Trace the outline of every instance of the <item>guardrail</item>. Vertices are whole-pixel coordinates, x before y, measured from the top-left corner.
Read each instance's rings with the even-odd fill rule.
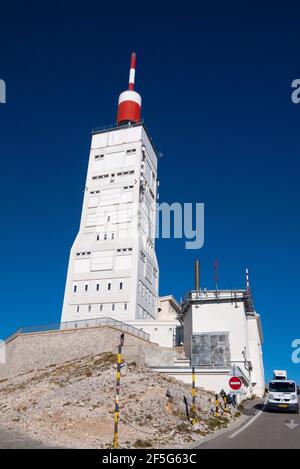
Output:
[[[45,332],[59,330],[73,329],[77,329],[107,325],[113,326],[118,329],[132,334],[143,339],[149,340],[151,335],[133,326],[109,317],[101,317],[99,318],[93,318],[85,320],[71,321],[59,323],[55,323],[43,325],[27,326],[18,329],[12,334],[5,339],[5,343],[11,340],[17,335],[38,332]]]

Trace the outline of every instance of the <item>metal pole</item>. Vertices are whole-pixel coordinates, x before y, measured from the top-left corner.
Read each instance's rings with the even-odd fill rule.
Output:
[[[120,337],[120,343],[118,347],[117,358],[117,367],[116,388],[115,410],[114,417],[114,438],[113,445],[114,449],[118,448],[118,433],[119,415],[120,411],[119,402],[120,387],[121,371],[121,359],[122,347],[124,343],[124,333],[122,333]]]
[[[196,397],[197,393],[195,385],[195,369],[196,368],[192,367],[192,406],[191,410],[192,418],[192,424],[194,425],[196,422]]]
[[[200,270],[199,261],[197,260],[195,260],[194,269],[194,287],[196,292],[199,293],[200,291]]]

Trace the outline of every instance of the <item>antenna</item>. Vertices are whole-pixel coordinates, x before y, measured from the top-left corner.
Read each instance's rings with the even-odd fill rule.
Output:
[[[250,289],[249,276],[249,272],[247,267],[246,270],[246,291],[248,295],[250,293]]]
[[[128,89],[130,90],[134,90],[135,77],[136,61],[136,53],[132,51],[130,63],[129,80],[129,84]]]
[[[216,258],[214,262],[214,279],[216,292],[218,291],[219,275],[219,270],[218,259]]]
[[[118,102],[117,121],[117,126],[124,125],[129,125],[139,123],[141,120],[141,102],[142,104],[141,96],[134,90],[135,82],[136,58],[136,52],[131,53],[130,63],[129,80],[128,89],[120,94]]]
[[[196,293],[200,293],[200,270],[199,261],[197,260],[195,260],[194,267],[194,280],[195,286],[194,286]]]

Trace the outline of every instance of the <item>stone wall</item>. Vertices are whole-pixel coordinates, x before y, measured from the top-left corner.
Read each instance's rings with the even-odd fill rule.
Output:
[[[16,335],[6,343],[6,360],[4,364],[0,362],[0,380],[26,372],[46,367],[53,364],[61,364],[68,361],[105,352],[116,352],[121,331],[110,326],[101,326],[79,329],[51,331]],[[125,360],[133,360],[151,366],[170,366],[173,361],[175,351],[171,349],[160,347],[156,344],[150,343],[146,340],[125,332],[125,342],[123,351]]]

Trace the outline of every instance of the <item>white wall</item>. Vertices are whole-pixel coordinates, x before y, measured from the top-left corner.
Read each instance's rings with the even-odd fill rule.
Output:
[[[165,347],[173,347],[173,339],[176,332],[176,327],[181,325],[178,321],[174,320],[169,320],[162,321],[158,320],[152,321],[137,321],[126,321],[131,325],[149,334],[150,334],[150,341],[156,343],[160,346]]]
[[[235,361],[243,360],[242,352],[248,341],[248,333],[246,317],[243,303],[238,303],[236,308],[234,304],[228,303],[211,303],[213,304],[194,305],[192,306],[193,312],[193,334],[199,332],[229,332],[229,338],[231,354],[231,360]]]
[[[185,336],[186,340],[185,349],[187,357],[191,357],[190,336],[197,333],[222,332],[228,332],[231,356],[231,362],[234,362],[247,374],[243,364],[244,359],[242,353],[245,347],[248,349],[248,334],[247,321],[243,302],[238,302],[237,305],[229,303],[207,303],[196,305],[194,304],[190,307],[191,311],[185,317],[184,324]]]
[[[180,309],[179,305],[176,301],[174,297],[171,295],[167,295],[169,296],[159,297],[158,302],[158,308],[157,319],[162,320],[176,320],[178,316]]]
[[[251,361],[253,366],[253,370],[251,378],[253,382],[253,393],[262,396],[264,392],[264,377],[261,344],[258,327],[257,316],[247,316],[245,310],[243,302],[225,303],[212,302],[196,305],[192,303],[186,313],[184,320],[184,346],[186,355],[189,359],[191,355],[191,336],[198,333],[229,332],[229,339],[231,358],[231,365],[235,364],[240,368],[247,378],[250,378],[249,372],[245,366],[243,351],[246,350],[246,359]],[[227,385],[227,377],[225,381],[220,377],[224,390]],[[212,378],[208,377],[207,385],[212,386]]]
[[[230,376],[226,371],[223,372],[219,371],[218,373],[209,371],[200,371],[196,369],[196,387],[203,388],[207,391],[211,391],[218,395],[223,388],[226,393],[232,392],[228,384]],[[176,370],[169,368],[161,369],[157,368],[157,371],[172,377],[187,384],[192,384],[192,374],[191,370]],[[243,385],[241,394],[237,395],[237,401],[239,402],[245,399],[250,397],[250,388],[244,385]]]
[[[251,375],[253,386],[253,393],[259,395],[259,396],[264,394],[265,383],[264,376],[264,371],[262,353],[262,349],[261,338],[259,333],[259,329],[258,325],[259,317],[257,314],[255,317],[248,317],[247,323],[248,325],[249,347],[250,360],[251,360],[253,367],[253,371]]]

